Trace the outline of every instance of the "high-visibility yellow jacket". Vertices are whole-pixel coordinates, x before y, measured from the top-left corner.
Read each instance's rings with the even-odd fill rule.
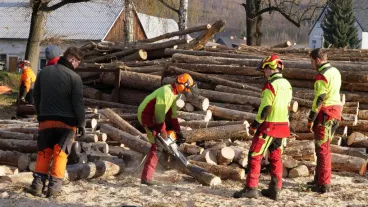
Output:
[[[268,82],[264,86],[262,93],[261,105],[260,106],[256,118],[256,122],[259,126],[258,131],[269,136],[277,138],[285,138],[290,136],[289,121],[289,115],[290,105],[292,97],[292,88],[289,82],[284,78],[283,78],[281,73],[276,73],[269,77]]]
[[[311,112],[309,117],[309,121],[313,121],[316,119],[318,112],[323,112],[329,116],[336,119],[340,120],[341,118],[342,104],[340,98],[341,79],[341,75],[339,71],[334,67],[332,67],[329,63],[325,63],[318,69],[319,73],[316,77],[314,85],[314,98]]]

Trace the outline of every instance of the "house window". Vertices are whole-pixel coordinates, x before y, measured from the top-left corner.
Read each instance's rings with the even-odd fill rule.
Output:
[[[0,71],[5,71],[6,69],[6,61],[7,57],[6,54],[0,54]]]
[[[39,70],[45,67],[47,63],[47,60],[45,58],[41,58],[40,61],[39,66]]]
[[[312,44],[316,44],[316,40],[312,40]]]

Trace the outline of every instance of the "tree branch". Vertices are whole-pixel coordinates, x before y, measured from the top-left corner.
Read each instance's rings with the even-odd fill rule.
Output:
[[[53,11],[67,4],[74,3],[76,3],[87,2],[91,0],[62,0],[64,1],[60,1],[60,2],[55,4],[51,6],[47,6],[47,4],[43,4],[43,5],[40,9],[40,10],[45,11]]]
[[[174,7],[170,5],[166,2],[163,0],[157,0],[165,6],[177,13],[179,14],[179,9],[175,9]]]
[[[256,16],[259,16],[266,12],[276,11],[280,13],[282,15],[289,21],[296,26],[298,27],[302,26],[300,24],[300,22],[297,22],[290,17],[291,16],[287,14],[279,8],[277,7],[267,7],[269,8],[265,8],[261,10],[256,13]]]

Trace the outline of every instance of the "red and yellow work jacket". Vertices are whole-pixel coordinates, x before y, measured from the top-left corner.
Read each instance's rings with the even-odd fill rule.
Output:
[[[265,83],[262,93],[261,104],[258,111],[255,122],[259,125],[258,132],[262,133],[275,138],[285,138],[290,136],[289,119],[289,115],[290,105],[292,97],[292,88],[289,82],[284,78],[283,78],[281,73],[277,73],[270,76],[267,83]]]

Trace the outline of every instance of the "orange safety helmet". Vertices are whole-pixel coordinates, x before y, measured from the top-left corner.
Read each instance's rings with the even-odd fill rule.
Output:
[[[280,58],[275,54],[272,55],[267,57],[262,60],[257,68],[257,70],[264,71],[264,70],[267,66],[272,70],[273,70],[277,69],[282,70],[284,69],[284,65]]]
[[[176,89],[179,93],[186,92],[190,93],[195,86],[196,88],[196,85],[193,80],[191,76],[189,74],[185,73],[178,76],[177,75],[176,82],[177,84]]]

